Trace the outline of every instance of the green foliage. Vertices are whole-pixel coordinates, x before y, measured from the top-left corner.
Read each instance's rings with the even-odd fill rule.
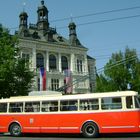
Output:
[[[18,40],[16,36],[11,36],[8,31],[1,26],[3,25],[0,25],[0,98],[3,97],[5,98],[6,97],[23,95],[27,95],[28,92],[31,86],[33,76],[34,76],[32,72],[29,69],[29,67],[22,58],[20,58],[19,48],[16,47],[18,42]]]
[[[137,55],[136,50],[132,49],[132,50],[127,47],[124,54],[121,51],[117,53],[113,53],[111,58],[107,64],[105,65],[104,70],[104,74],[99,74],[96,81],[97,85],[96,91],[99,92],[113,91],[122,90],[128,90],[128,85],[130,85],[131,90],[134,90],[139,92],[140,94],[140,61]]]

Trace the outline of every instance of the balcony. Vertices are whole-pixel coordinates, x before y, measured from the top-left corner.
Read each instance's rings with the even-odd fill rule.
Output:
[[[30,29],[37,29],[37,25],[35,24],[30,23],[29,26]]]
[[[51,74],[55,74],[53,75],[57,74],[61,74],[63,73],[57,70],[52,70],[54,69],[50,70],[46,73]]]

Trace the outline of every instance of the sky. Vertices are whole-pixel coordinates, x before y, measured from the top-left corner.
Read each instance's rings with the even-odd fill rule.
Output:
[[[111,57],[112,53],[116,53],[120,51],[124,52],[125,48],[128,46],[129,48],[136,49],[139,56],[140,52],[140,0],[45,0],[45,4],[49,11],[49,18],[50,26],[56,28],[58,33],[68,39],[69,34],[68,25],[72,20],[77,26],[77,35],[80,41],[88,50],[88,55],[96,59],[96,64],[97,70],[103,67],[108,62],[110,57]],[[37,19],[37,8],[40,4],[40,0],[0,0],[0,23],[4,26],[10,30],[11,34],[18,30],[19,24],[19,15],[24,9],[28,14],[28,23],[36,23]],[[24,7],[24,2],[26,4]]]

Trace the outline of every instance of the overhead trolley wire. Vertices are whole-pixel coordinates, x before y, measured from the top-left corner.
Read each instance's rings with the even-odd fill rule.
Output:
[[[110,19],[106,19],[95,21],[88,22],[84,23],[80,23],[76,25],[78,26],[82,26],[92,24],[102,23],[115,21],[127,19],[136,18],[140,17],[140,14],[137,15],[127,16],[115,18]],[[68,26],[65,26],[61,27],[56,28],[58,29],[63,29],[67,27]]]
[[[80,23],[75,26],[83,26],[92,24],[103,23],[117,21],[122,20],[135,18],[139,18],[140,16],[140,14],[137,15],[127,16],[115,18],[110,19],[106,19],[95,21],[88,22],[84,23]],[[67,28],[67,26],[63,26],[61,27],[57,27],[57,29],[63,29]],[[19,27],[14,27],[12,28],[7,28],[10,30],[16,29]]]
[[[132,7],[117,9],[111,10],[100,12],[93,13],[82,15],[77,16],[73,16],[72,19],[74,19],[86,17],[98,15],[101,15],[111,13],[125,11],[137,9],[140,9],[140,6],[134,6],[136,7]],[[58,22],[68,20],[70,20],[70,18],[68,17],[64,18],[62,18],[50,21],[51,22]]]
[[[110,22],[122,20],[129,19],[136,18],[140,17],[140,14],[137,15],[127,16],[115,18],[110,19],[106,19],[95,21],[88,22],[84,23],[80,23],[75,26],[83,26],[93,24],[101,23]],[[60,26],[62,27],[57,27],[57,29],[64,29],[68,27],[66,26]],[[10,30],[18,29],[18,27],[14,27],[12,28],[7,28]]]
[[[132,61],[136,59],[137,57],[138,56],[134,55],[130,57],[116,62],[116,63],[109,65],[107,69],[105,69],[105,67],[100,68],[96,71],[99,73],[103,72],[104,70],[108,70],[118,66],[122,64],[123,64],[128,61]]]
[[[67,84],[57,89],[57,91],[64,91],[68,88],[74,85],[75,85],[81,81],[85,81],[85,80],[94,76],[95,76],[95,73],[90,73],[92,74],[88,74],[78,79],[73,81],[72,84],[67,85]],[[110,67],[105,70],[111,69],[120,65],[123,64],[128,61],[132,61],[136,59],[137,57],[138,56],[134,55],[130,57],[116,62],[116,63],[110,65],[108,66]],[[100,68],[96,71],[99,73],[103,72],[105,68],[106,67],[101,67],[103,68]]]
[[[76,19],[86,17],[98,15],[102,15],[112,13],[124,11],[134,10],[136,9],[140,9],[140,6],[134,6],[136,7],[132,7],[117,9],[111,10],[100,12],[93,13],[82,15],[77,16],[73,16],[72,19]],[[134,16],[120,17],[112,19],[106,19],[98,21],[89,22],[85,23],[81,23],[77,24],[77,26],[81,26],[89,24],[93,24],[97,23],[108,22],[117,20],[121,20],[131,18],[135,18],[140,16],[140,15],[132,15]],[[68,17],[66,18],[62,18],[54,20],[49,21],[51,22],[58,22],[68,20],[70,20],[70,16],[68,19]],[[7,29],[13,30],[19,28],[17,27],[11,27],[13,28],[9,28]],[[64,27],[59,27],[56,29],[60,29],[67,28],[67,26],[62,26]]]

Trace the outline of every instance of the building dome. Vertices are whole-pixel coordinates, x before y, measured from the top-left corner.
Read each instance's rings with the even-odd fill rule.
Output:
[[[23,11],[23,12],[20,13],[19,17],[28,17],[28,14],[27,13]]]
[[[47,8],[44,4],[44,0],[41,1],[41,6],[38,7],[38,11],[44,11],[48,12],[48,9]]]
[[[75,29],[76,25],[74,22],[70,22],[69,24],[69,28],[72,27],[74,27]]]

